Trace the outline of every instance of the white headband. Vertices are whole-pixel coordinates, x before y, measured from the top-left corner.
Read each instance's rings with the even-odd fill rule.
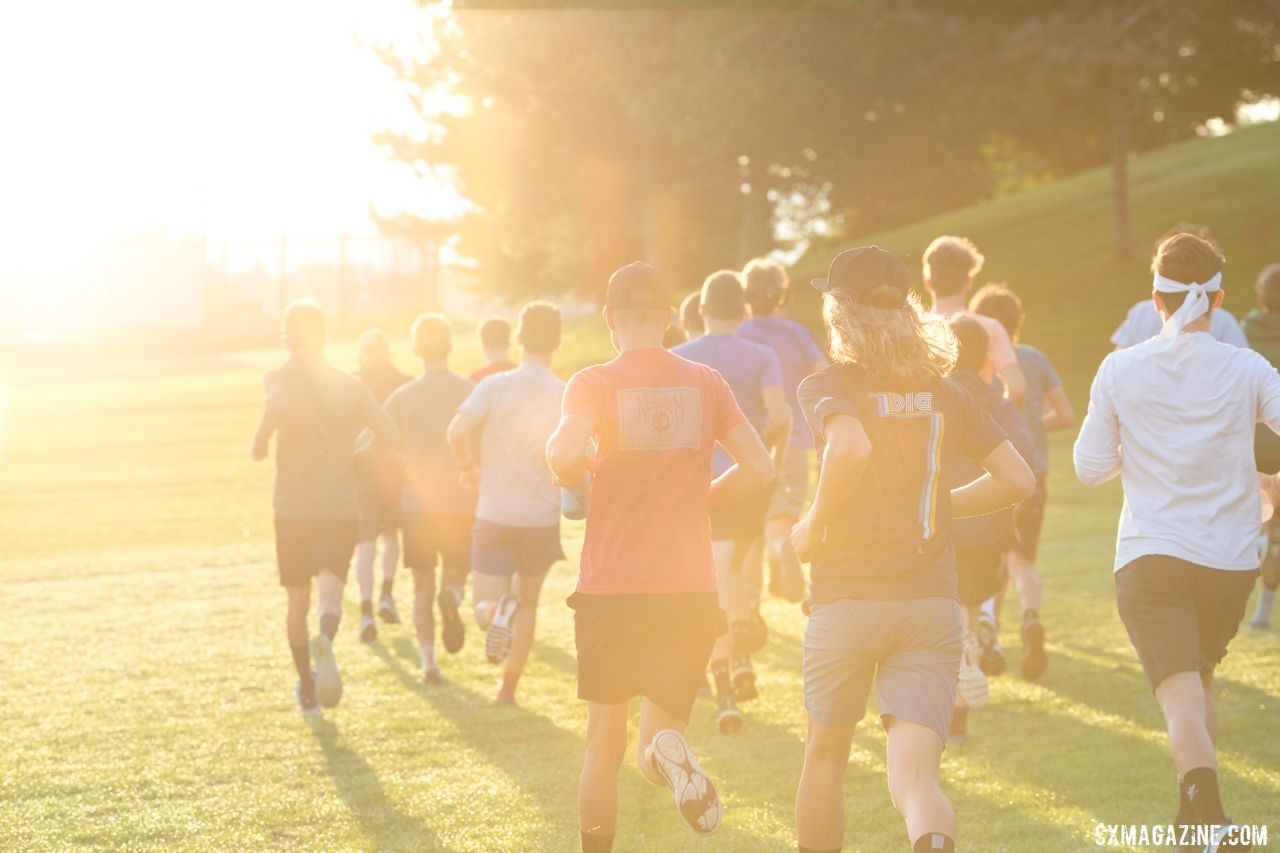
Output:
[[[1154,278],[1153,287],[1155,291],[1163,293],[1184,293],[1188,294],[1180,307],[1167,318],[1157,338],[1162,339],[1175,339],[1187,325],[1209,311],[1210,301],[1207,293],[1220,291],[1222,275],[1220,271],[1206,282],[1185,284],[1156,274]]]

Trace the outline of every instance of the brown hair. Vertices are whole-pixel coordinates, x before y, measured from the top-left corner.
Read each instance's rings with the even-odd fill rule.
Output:
[[[701,290],[689,293],[680,304],[680,327],[685,334],[702,333],[704,329],[704,323],[700,313],[701,301]]]
[[[777,260],[765,257],[752,259],[743,269],[742,274],[745,285],[745,298],[753,317],[763,317],[772,315],[785,300],[789,285],[789,278],[785,266]]]
[[[986,362],[989,343],[989,336],[979,321],[970,316],[958,315],[950,321],[950,328],[957,342],[957,355],[955,365],[956,369],[963,369],[977,372],[981,370]]]
[[[725,269],[712,273],[705,279],[701,290],[700,305],[706,316],[720,320],[737,320],[746,314],[746,305],[742,278],[737,271]]]
[[[290,303],[286,308],[282,320],[282,334],[286,347],[297,352],[318,352],[323,349],[326,335],[326,321],[324,313],[318,303],[311,299],[301,299]]]
[[[971,240],[963,237],[945,235],[934,239],[927,248],[922,259],[924,277],[935,295],[945,297],[959,294],[984,265],[985,259]]]
[[[561,340],[561,311],[556,305],[545,301],[535,301],[527,304],[521,309],[518,321],[518,337],[521,345],[526,351],[539,355],[547,356],[556,350]]]
[[[495,316],[484,319],[478,328],[478,334],[482,347],[487,350],[506,350],[510,344],[511,324],[505,318]]]
[[[1212,242],[1196,234],[1181,232],[1165,239],[1157,248],[1151,264],[1151,269],[1153,273],[1183,284],[1204,283],[1223,270],[1225,258]],[[1186,295],[1182,293],[1161,293],[1160,298],[1167,311],[1172,312],[1181,307]]]
[[[970,302],[970,308],[974,313],[990,317],[1000,322],[1012,340],[1017,338],[1025,316],[1020,298],[1003,283],[993,283],[985,286],[978,291]]]
[[[416,354],[425,359],[443,359],[450,353],[452,346],[452,327],[449,319],[440,313],[421,314],[412,325],[411,334]]]

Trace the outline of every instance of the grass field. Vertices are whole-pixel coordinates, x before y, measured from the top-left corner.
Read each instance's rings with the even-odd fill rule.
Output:
[[[150,363],[94,362],[61,367],[11,366],[0,387],[0,584],[8,594],[0,640],[0,849],[47,849],[71,847],[512,850],[575,850],[575,785],[583,750],[584,710],[575,697],[570,613],[563,603],[576,575],[573,561],[553,570],[519,710],[489,705],[496,678],[473,634],[460,657],[443,659],[448,685],[428,690],[416,684],[416,649],[409,626],[386,628],[372,647],[356,642],[353,595],[338,646],[348,689],[341,708],[312,724],[297,716],[271,544],[270,467],[249,463],[246,451],[260,401],[260,375],[282,355],[263,351]],[[1159,715],[1115,613],[1110,567],[1119,487],[1085,492],[1069,473],[1069,435],[1058,435],[1043,559],[1052,668],[1036,686],[1008,676],[993,681],[992,705],[972,715],[970,743],[945,755],[945,783],[960,818],[959,843],[971,850],[1073,850],[1091,847],[1097,823],[1162,823],[1173,817],[1175,793]],[[1143,261],[1117,265],[1108,256],[1105,176],[1095,173],[876,238],[909,255],[942,230],[969,233],[987,250],[991,278],[1007,278],[1027,295],[1035,313],[1027,331],[1063,368],[1077,401],[1120,311],[1144,292]],[[802,760],[804,721],[799,675],[801,616],[795,606],[766,602],[773,642],[758,660],[763,690],[736,738],[715,734],[709,702],[697,706],[690,737],[719,782],[728,813],[723,831],[711,841],[697,841],[678,822],[668,799],[627,766],[617,850],[794,850],[791,803]],[[1249,301],[1240,291],[1264,259],[1280,256],[1280,124],[1158,151],[1135,162],[1134,214],[1141,240],[1179,218],[1208,222],[1222,237],[1229,259],[1230,306],[1241,314]],[[1280,636],[1244,629],[1220,671],[1223,789],[1233,817],[1280,831]],[[883,783],[883,733],[870,721],[859,730],[848,774],[846,847],[866,851],[905,849],[905,837]],[[556,366],[565,371],[603,355],[603,330],[594,322],[577,330]],[[565,550],[576,556],[581,530],[568,526]],[[1013,672],[1020,652],[1014,632],[1005,632]],[[826,264],[821,258],[803,263],[798,280]],[[398,597],[407,610],[410,580],[403,576]],[[332,360],[349,365],[350,350],[339,350]]]

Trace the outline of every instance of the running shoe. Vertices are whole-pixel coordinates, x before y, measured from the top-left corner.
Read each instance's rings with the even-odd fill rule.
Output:
[[[1227,841],[1226,836],[1235,826],[1228,817],[1228,821],[1218,827],[1213,831],[1211,842],[1203,848],[1204,853],[1218,853],[1218,851],[1247,851],[1252,849],[1252,845],[1235,839],[1230,842]]]
[[[442,684],[444,680],[441,672],[438,667],[433,666],[424,668],[421,673],[421,683],[425,685],[437,685]]]
[[[491,664],[500,664],[505,661],[510,651],[513,636],[512,623],[520,603],[519,597],[512,594],[503,594],[499,600],[490,624],[486,632],[485,645],[486,656]]]
[[[982,617],[978,623],[978,635],[980,646],[979,664],[984,674],[990,677],[994,677],[1003,674],[1007,668],[1007,662],[1003,649],[999,643],[997,630],[992,622]]]
[[[384,595],[379,600],[377,612],[379,618],[384,622],[388,624],[400,624],[401,620],[396,609],[394,598],[390,595]]]
[[[967,705],[972,708],[985,706],[988,701],[989,687],[987,678],[978,663],[980,656],[980,645],[975,635],[970,632],[966,634],[963,654],[960,662],[959,679],[959,690]]]
[[[1269,620],[1256,617],[1250,622],[1250,628],[1257,630],[1269,630],[1271,626]]]
[[[359,629],[359,637],[362,642],[371,643],[377,639],[377,630],[376,623],[372,615],[363,615],[360,622]]]
[[[343,695],[343,686],[341,676],[334,654],[332,642],[328,636],[322,633],[314,636],[310,643],[310,653],[315,666],[315,691],[321,707],[332,708],[338,705]]]
[[[459,606],[463,597],[462,590],[452,587],[442,587],[438,597],[438,603],[441,615],[441,630],[442,642],[446,651],[452,654],[458,653],[464,645],[465,639],[465,627],[459,612]]]
[[[1023,656],[1020,668],[1022,677],[1033,682],[1043,676],[1047,669],[1048,662],[1045,650],[1045,631],[1038,618],[1024,619],[1021,631],[1023,650]]]
[[[669,729],[658,732],[645,750],[651,766],[673,788],[675,804],[682,817],[692,830],[701,835],[711,835],[721,826],[722,808],[715,786],[693,756],[683,736],[678,732]]]
[[[752,700],[759,696],[756,681],[756,675],[748,655],[735,655],[732,660],[731,677],[733,688],[733,700],[740,703]]]
[[[724,696],[717,701],[717,709],[716,722],[718,730],[723,734],[733,734],[738,732],[741,728],[743,720],[743,714],[736,706],[732,696]]]
[[[303,699],[300,680],[295,687],[295,698],[301,715],[305,718],[316,718],[321,716],[321,709],[316,697],[312,695]]]
[[[968,707],[956,706],[953,710],[953,716],[949,728],[947,743],[955,745],[963,744],[967,739],[967,719]]]

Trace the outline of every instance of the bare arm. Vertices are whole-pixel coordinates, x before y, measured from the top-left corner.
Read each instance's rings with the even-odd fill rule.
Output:
[[[476,470],[480,464],[474,452],[474,434],[481,421],[469,413],[460,411],[452,418],[446,433],[447,442],[460,471],[463,484],[472,488],[477,484]]]
[[[815,497],[807,515],[796,524],[792,532],[792,542],[801,560],[809,561],[825,537],[826,529],[834,519],[838,508],[850,500],[863,476],[872,452],[871,443],[860,421],[849,415],[838,414],[827,417],[823,430],[824,447]]]
[[[956,517],[965,517],[983,515],[998,511],[1028,498],[1034,493],[1036,486],[1035,476],[1012,444],[1006,439],[980,463],[987,473],[970,483],[951,491],[952,514]]]
[[[772,451],[774,468],[777,472],[781,470],[789,444],[793,423],[793,413],[787,402],[784,389],[780,386],[771,386],[762,389],[762,396],[766,411],[766,423],[764,429],[764,438],[766,446]]]
[[[594,425],[590,419],[580,414],[569,414],[563,416],[556,430],[549,439],[547,447],[547,461],[557,485],[564,487],[573,487],[581,477],[587,466],[590,440],[594,432]]]
[[[734,460],[735,464],[713,480],[710,486],[710,503],[712,507],[729,504],[746,497],[764,487],[773,480],[775,474],[771,458],[760,437],[749,423],[742,422],[732,428],[717,440]]]
[[[1042,415],[1043,426],[1049,432],[1071,428],[1076,423],[1075,413],[1063,386],[1059,385],[1050,390],[1046,395],[1045,402],[1045,409]]]
[[[1025,398],[1027,385],[1025,377],[1016,360],[996,368],[997,372],[1005,385],[1008,397],[1016,403]]]
[[[255,461],[265,460],[268,455],[270,438],[282,423],[288,402],[287,386],[282,382],[274,379],[275,374],[269,374],[264,384],[266,396],[263,412],[253,439],[250,452],[251,459]]]

